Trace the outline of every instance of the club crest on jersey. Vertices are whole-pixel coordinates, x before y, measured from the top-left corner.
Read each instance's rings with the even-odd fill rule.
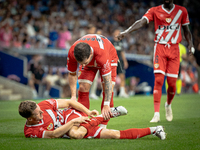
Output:
[[[103,67],[102,71],[105,72],[109,70],[110,70],[110,64],[108,60],[107,60],[106,64],[103,65]]]
[[[54,124],[50,123],[47,128],[49,130],[53,129],[53,125]]]
[[[81,74],[81,71],[78,72],[78,78]]]
[[[155,66],[154,67],[157,69],[159,66],[159,64],[157,63],[153,65]]]
[[[166,22],[169,23],[173,20],[170,18],[166,18]]]

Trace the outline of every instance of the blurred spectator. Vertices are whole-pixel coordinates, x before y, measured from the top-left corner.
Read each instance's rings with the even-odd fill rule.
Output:
[[[69,30],[68,32],[68,29],[66,25],[61,25],[61,26],[58,37],[57,46],[58,48],[64,50],[68,50],[70,48],[70,44],[69,43],[71,39],[71,34]]]
[[[36,89],[37,88],[39,92],[40,89],[39,88],[44,85],[46,86],[46,90],[44,92],[43,96],[47,98],[50,97],[49,94],[50,89],[51,87],[50,83],[45,81],[44,79],[43,81],[44,73],[45,73],[42,67],[42,63],[40,62],[36,65],[37,64],[32,64],[31,67],[31,76],[28,83],[31,88],[32,88],[33,96],[34,100],[36,98],[38,98],[38,93]]]
[[[107,0],[91,1],[77,1],[73,0],[69,1],[45,1],[41,0],[35,1],[21,1],[17,0],[13,1],[9,0],[6,1],[1,1],[0,4],[1,8],[0,13],[0,28],[6,24],[10,24],[9,25],[14,28],[11,29],[19,34],[25,34],[26,33],[28,37],[36,38],[40,30],[45,31],[42,35],[50,39],[48,45],[49,48],[57,48],[62,49],[68,47],[62,46],[66,44],[58,44],[58,34],[60,30],[61,25],[66,25],[71,33],[72,43],[82,36],[88,32],[84,29],[89,26],[88,22],[92,22],[94,26],[98,28],[101,28],[107,38],[112,36],[112,29],[121,26],[125,29],[133,22],[138,19],[146,12],[148,8],[158,5],[158,1],[139,1],[125,0],[117,1],[115,0],[111,1]],[[137,51],[134,51],[135,54],[140,54],[151,55],[153,47],[153,29],[153,25],[149,23],[148,28],[144,27],[140,30],[138,34],[131,35],[124,40],[123,44],[127,50],[127,52],[131,52],[132,45],[136,44],[143,45],[138,47]],[[194,46],[197,47],[199,42],[199,34],[200,30],[199,25],[199,19],[197,14],[199,13],[198,5],[192,5],[192,1],[184,0],[183,1],[177,0],[176,3],[187,7],[189,13],[191,25],[191,31],[193,35],[194,42]],[[24,33],[23,29],[27,31]],[[147,36],[140,36],[145,35]]]
[[[12,31],[11,27],[7,24],[1,28],[0,31],[0,47],[5,48],[10,48],[11,44],[12,36]]]
[[[196,62],[195,66],[197,71],[198,85],[199,91],[198,92],[200,95],[200,44],[199,42],[197,49],[195,51],[194,56],[196,60]]]
[[[119,29],[115,29],[113,33],[113,35],[111,41],[115,48],[117,52],[118,57],[119,59],[117,69],[117,74],[120,79],[119,98],[120,97],[127,98],[129,97],[125,90],[125,71],[128,67],[128,62],[125,56],[125,51],[123,47],[122,41],[119,41],[117,37],[117,36],[120,32],[120,30]]]
[[[182,63],[181,77],[182,81],[183,92],[186,93],[191,93],[193,92],[197,93],[198,91],[197,79],[196,78],[193,71],[192,72],[192,67],[188,62],[184,61]]]

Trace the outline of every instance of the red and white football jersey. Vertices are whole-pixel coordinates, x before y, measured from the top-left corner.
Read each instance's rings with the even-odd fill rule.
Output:
[[[83,42],[89,44],[91,48],[93,53],[93,57],[89,64],[85,65],[88,67],[94,67],[99,68],[103,76],[111,72],[111,65],[113,66],[117,66],[117,63],[118,57],[115,49],[111,42],[105,37],[101,35],[93,34],[89,34],[84,36],[75,42],[70,49],[68,54],[67,63],[67,68],[69,72],[76,72],[78,65],[78,64],[74,56],[74,48],[78,43]]]
[[[162,44],[176,44],[181,42],[182,38],[181,33],[181,29],[182,25],[186,25],[189,24],[189,20],[188,13],[185,7],[184,7],[177,5],[174,4],[172,9],[169,11],[166,10],[163,5],[162,5],[155,7],[150,8],[143,17],[146,18],[148,23],[152,21],[154,21],[155,33],[155,37],[154,41],[157,43]]]
[[[57,101],[54,99],[51,99],[43,101],[38,104],[40,108],[43,112],[43,118],[40,122],[39,124],[35,125],[26,125],[25,123],[24,131],[25,137],[30,137],[43,138],[44,136],[45,131],[52,131],[58,127],[64,124],[65,122],[63,114],[64,112],[62,110],[58,110],[58,108]]]

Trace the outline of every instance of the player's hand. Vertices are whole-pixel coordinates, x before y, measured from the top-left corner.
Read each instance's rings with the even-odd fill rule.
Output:
[[[188,47],[190,55],[194,54],[195,50],[193,45],[191,44],[189,44]]]
[[[127,69],[128,67],[128,62],[126,61],[124,61],[124,69]]]
[[[110,106],[106,105],[105,104],[102,110],[102,115],[104,119],[105,120],[111,119],[110,118],[110,117],[112,114],[110,108]]]
[[[99,116],[99,112],[96,110],[91,110],[93,111],[89,111],[88,116],[93,117],[97,116],[98,114]]]
[[[74,96],[72,96],[70,100],[74,100],[77,101],[76,97]]]
[[[72,120],[74,124],[74,125],[79,126],[81,122],[82,123],[87,123],[91,120],[87,117],[82,117],[84,116],[80,117],[79,117]]]
[[[124,32],[119,32],[121,33],[117,36],[118,40],[122,40],[126,35],[128,33]]]

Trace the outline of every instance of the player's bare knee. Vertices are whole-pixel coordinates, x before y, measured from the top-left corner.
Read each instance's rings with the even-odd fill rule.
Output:
[[[89,92],[91,85],[87,83],[80,83],[79,86],[79,90],[82,92]]]

